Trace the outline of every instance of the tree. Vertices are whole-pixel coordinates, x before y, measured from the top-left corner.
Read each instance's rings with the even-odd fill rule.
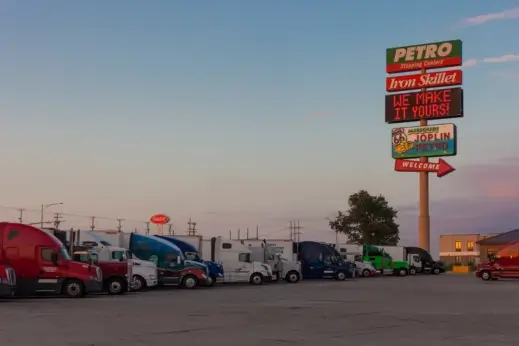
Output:
[[[366,190],[361,190],[351,195],[348,200],[349,209],[345,212],[339,211],[335,219],[329,222],[331,229],[339,233],[345,233],[348,237],[348,243],[355,244],[390,245],[397,245],[399,238],[399,225],[394,221],[397,216],[397,211],[390,206],[383,195],[374,196],[370,195]]]

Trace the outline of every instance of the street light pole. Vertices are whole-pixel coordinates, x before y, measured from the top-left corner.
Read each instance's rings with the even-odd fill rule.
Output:
[[[41,204],[40,224],[40,228],[43,228],[44,222],[44,209],[57,205],[62,205],[65,203],[61,202],[59,202],[57,203]]]

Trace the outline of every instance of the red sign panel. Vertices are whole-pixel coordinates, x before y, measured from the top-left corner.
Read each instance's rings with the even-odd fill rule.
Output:
[[[170,217],[164,214],[159,214],[161,213],[151,216],[150,221],[151,223],[161,225],[168,223],[170,221]]]
[[[421,74],[416,74],[393,77],[386,77],[386,91],[391,92],[426,88],[433,88],[445,86],[453,86],[462,84],[462,70],[452,70],[450,71],[437,72]]]
[[[456,169],[442,159],[439,159],[438,163],[430,162],[423,162],[414,160],[400,159],[395,159],[395,170],[402,172],[436,172],[438,177],[442,177],[454,171]]]
[[[405,93],[386,95],[385,102],[385,117],[386,123],[397,123],[417,121],[423,119],[430,120],[463,117],[463,96],[461,88],[450,88],[448,89],[443,89],[420,92]]]

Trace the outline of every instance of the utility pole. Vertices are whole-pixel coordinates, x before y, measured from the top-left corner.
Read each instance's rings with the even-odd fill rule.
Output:
[[[259,239],[259,225],[257,225],[256,228],[256,239]]]
[[[229,230],[229,240],[232,240],[232,230]]]
[[[241,231],[242,230],[238,229],[238,240],[240,240],[241,236],[241,234],[240,236]]]
[[[150,231],[150,222],[145,222],[146,228],[145,234],[148,235],[149,235]]]
[[[122,230],[122,221],[124,221],[124,219],[118,218],[117,221],[118,224],[117,228],[118,232],[121,232]]]
[[[294,230],[293,221],[290,221],[289,224],[290,234],[290,238],[293,242],[294,240]]]
[[[296,240],[299,244],[300,240],[300,236],[301,232],[300,231],[303,227],[300,226],[300,223],[298,219],[296,223],[296,221],[294,221],[294,229],[296,230],[295,233]]]
[[[18,219],[20,224],[23,224],[23,213],[25,209],[20,208],[19,211],[19,217]]]
[[[90,227],[91,231],[94,231],[95,227],[95,219],[96,219],[93,215],[91,218],[91,223]]]
[[[174,231],[173,226],[174,225],[170,224],[168,226],[168,234],[170,235],[174,235]]]
[[[192,236],[196,235],[196,222],[192,222],[192,220],[193,219],[189,218],[188,225],[188,235],[192,235]]]
[[[249,238],[249,230],[248,226],[246,231],[247,241]]]
[[[54,227],[55,229],[59,229],[60,223],[64,222],[64,220],[62,220],[61,213],[55,213],[54,216],[54,223],[53,221]]]

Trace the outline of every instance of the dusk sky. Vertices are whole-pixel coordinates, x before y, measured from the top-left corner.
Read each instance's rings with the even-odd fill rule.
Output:
[[[63,228],[89,226],[89,214],[124,219],[125,230],[140,229],[152,213],[163,212],[171,216],[177,232],[185,232],[189,216],[195,219],[202,235],[228,235],[230,230],[260,227],[260,236],[287,238],[289,219],[299,219],[306,239],[333,240],[325,218],[346,207],[348,195],[361,189],[385,196],[400,212],[401,236],[404,244],[417,244],[418,174],[394,172],[391,154],[390,126],[384,122],[385,48],[454,39],[463,40],[465,117],[454,121],[458,127],[458,156],[445,159],[458,170],[442,179],[431,176],[431,215],[433,255],[437,255],[438,235],[443,233],[498,232],[519,228],[519,156],[518,152],[519,42],[513,32],[519,33],[519,1],[439,0],[434,3],[404,0],[397,2],[278,0],[246,1],[238,0],[144,1],[122,0],[72,1],[0,0],[0,96],[2,161],[0,211],[3,220],[17,220],[17,207],[25,207],[24,222],[39,222],[39,204],[64,201],[64,205],[47,209],[46,219],[52,219],[52,212],[68,213]],[[97,228],[115,228],[115,220],[99,219]]]

